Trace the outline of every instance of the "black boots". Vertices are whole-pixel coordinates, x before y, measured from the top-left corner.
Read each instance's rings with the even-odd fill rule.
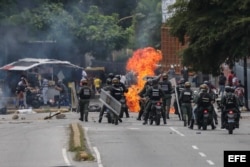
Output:
[[[190,124],[189,128],[192,129],[193,129],[194,121],[194,119],[192,119],[190,123]]]

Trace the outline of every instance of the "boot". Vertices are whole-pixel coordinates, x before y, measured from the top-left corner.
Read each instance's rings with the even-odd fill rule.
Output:
[[[213,123],[212,123],[211,126],[213,131],[216,127]]]
[[[184,127],[188,126],[187,125],[187,123],[185,119],[184,121]]]
[[[194,119],[192,119],[189,127],[191,129],[193,129],[194,121],[195,123]]]
[[[100,124],[102,122],[102,118],[100,117],[98,121]]]
[[[146,125],[147,123],[146,119],[143,123],[143,125]]]

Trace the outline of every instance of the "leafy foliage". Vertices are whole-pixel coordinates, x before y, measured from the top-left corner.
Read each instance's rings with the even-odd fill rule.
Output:
[[[250,15],[249,9],[250,5],[250,1],[230,0],[225,1],[221,0],[198,0],[200,1],[192,0],[178,0],[169,8],[174,12],[173,16],[169,19],[167,24],[171,27],[171,32],[174,36],[178,37],[180,41],[185,42],[185,37],[188,37],[188,47],[180,54],[183,58],[183,64],[192,66],[195,69],[207,73],[218,74],[220,64],[225,61],[226,58],[236,61],[244,56],[248,56],[250,43],[249,32]]]

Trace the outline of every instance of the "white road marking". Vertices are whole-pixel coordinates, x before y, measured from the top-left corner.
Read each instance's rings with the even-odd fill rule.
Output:
[[[100,154],[97,148],[98,147],[93,147],[94,150],[96,155],[98,167],[103,167],[102,162],[101,164],[101,159]]]
[[[193,145],[192,148],[196,150],[200,149],[196,146],[194,145]]]
[[[65,162],[67,166],[71,166],[70,162],[67,156],[67,153],[65,148],[62,149],[62,154]]]
[[[215,165],[214,162],[210,161],[212,160],[208,160],[206,161],[210,164],[208,165]]]
[[[206,155],[204,153],[200,152],[199,153],[201,157],[206,157]]]
[[[181,136],[186,136],[174,128],[172,127],[170,127],[171,130],[175,132]]]
[[[141,128],[139,128],[127,128],[131,130],[137,130]]]

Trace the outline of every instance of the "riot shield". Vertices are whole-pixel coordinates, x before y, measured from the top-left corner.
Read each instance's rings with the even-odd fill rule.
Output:
[[[113,97],[106,91],[102,89],[101,90],[99,101],[102,103],[108,108],[117,116],[119,117],[121,109],[121,103]]]

